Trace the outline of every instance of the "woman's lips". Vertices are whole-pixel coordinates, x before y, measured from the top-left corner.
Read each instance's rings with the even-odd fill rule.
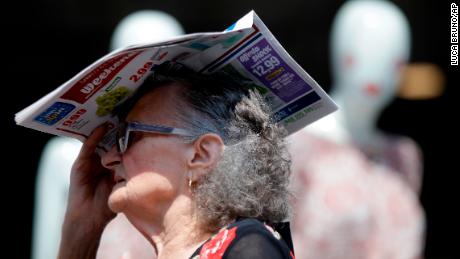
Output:
[[[120,183],[119,182],[125,181],[125,179],[115,174],[114,175],[113,181],[116,183]]]

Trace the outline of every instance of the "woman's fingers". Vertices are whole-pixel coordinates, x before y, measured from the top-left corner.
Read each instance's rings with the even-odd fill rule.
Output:
[[[71,180],[71,189],[73,189],[77,186],[87,186],[84,188],[91,186],[94,188],[94,182],[98,180],[102,174],[106,172],[106,169],[101,165],[100,158],[95,151],[96,147],[100,142],[108,129],[107,124],[102,124],[95,129],[88,138],[83,144],[79,154],[77,158],[72,167]],[[73,182],[75,186],[72,185]]]
[[[95,129],[84,143],[80,151],[79,155],[79,159],[91,158],[97,146],[104,136],[108,129],[108,124],[104,123]]]

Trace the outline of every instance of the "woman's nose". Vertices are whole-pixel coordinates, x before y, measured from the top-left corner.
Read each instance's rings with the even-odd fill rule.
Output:
[[[110,170],[114,170],[115,167],[121,163],[121,156],[116,147],[116,145],[114,145],[110,150],[103,155],[102,154],[101,161],[102,165],[106,168]]]

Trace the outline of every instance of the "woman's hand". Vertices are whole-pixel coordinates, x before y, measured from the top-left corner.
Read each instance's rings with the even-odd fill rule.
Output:
[[[114,185],[113,177],[110,171],[102,166],[100,158],[95,152],[96,147],[108,129],[106,125],[101,125],[96,129],[84,143],[77,158],[72,167],[69,193],[67,209],[63,225],[61,242],[59,254],[59,258],[95,258],[96,253],[103,230],[110,220],[114,218],[116,214],[111,211],[107,204],[108,198]]]

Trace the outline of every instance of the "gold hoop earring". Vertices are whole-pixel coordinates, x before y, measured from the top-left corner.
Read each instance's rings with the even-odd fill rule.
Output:
[[[188,183],[190,190],[192,186],[192,175],[191,171],[188,171],[188,176],[189,180]]]

